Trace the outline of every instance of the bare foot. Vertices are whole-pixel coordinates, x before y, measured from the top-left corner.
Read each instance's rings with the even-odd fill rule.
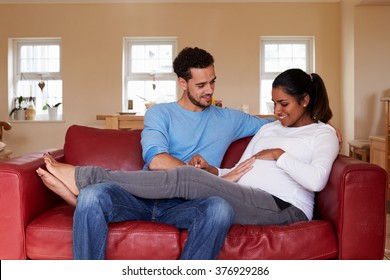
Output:
[[[46,186],[55,193],[61,197],[69,204],[74,207],[76,206],[77,198],[61,181],[51,174],[45,170],[39,167],[36,171],[37,173],[41,178],[45,186]]]
[[[68,164],[57,162],[50,154],[46,154],[44,155],[44,159],[46,166],[46,167],[50,173],[59,179],[74,195],[78,196],[79,192],[79,190],[76,185],[75,176],[75,166]]]

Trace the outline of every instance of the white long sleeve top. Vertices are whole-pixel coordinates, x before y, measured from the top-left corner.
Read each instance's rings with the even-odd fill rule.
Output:
[[[255,160],[253,168],[236,183],[261,189],[290,203],[302,210],[310,221],[313,217],[314,199],[314,193],[322,190],[327,183],[333,163],[339,152],[339,144],[337,136],[333,127],[320,122],[300,127],[283,127],[279,121],[265,125],[261,128],[248,145],[241,158],[239,163],[252,156],[262,150],[276,148],[281,148],[286,152],[281,155],[277,161],[271,160]],[[230,169],[219,169],[219,176],[222,176],[230,171]]]

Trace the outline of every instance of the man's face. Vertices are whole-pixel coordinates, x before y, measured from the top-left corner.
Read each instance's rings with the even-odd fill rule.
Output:
[[[192,78],[187,82],[183,79],[179,79],[180,84],[183,89],[188,100],[195,109],[202,110],[210,106],[212,102],[212,97],[214,92],[216,76],[215,75],[214,66],[210,66],[204,69],[192,68],[191,70]]]

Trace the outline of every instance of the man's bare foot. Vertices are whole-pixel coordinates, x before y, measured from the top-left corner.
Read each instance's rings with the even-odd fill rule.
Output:
[[[41,178],[45,186],[46,186],[55,193],[61,197],[69,204],[74,207],[76,206],[77,198],[61,181],[51,174],[45,170],[39,167],[36,171],[37,173]]]
[[[49,172],[62,182],[74,195],[78,196],[79,192],[79,190],[77,187],[75,179],[75,166],[68,164],[58,162],[49,154],[45,154],[44,156],[44,160],[47,168]]]

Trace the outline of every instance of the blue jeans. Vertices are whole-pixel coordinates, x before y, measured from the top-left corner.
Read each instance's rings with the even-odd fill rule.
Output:
[[[104,259],[108,234],[108,223],[134,220],[140,220],[158,222],[172,225],[180,229],[188,229],[188,238],[180,259],[216,259],[234,218],[234,212],[231,206],[226,201],[219,197],[212,197],[190,200],[179,199],[181,198],[152,200],[135,197],[119,186],[107,183],[102,183],[89,186],[81,190],[77,200],[77,206],[74,214],[73,237],[73,253],[75,259]]]

